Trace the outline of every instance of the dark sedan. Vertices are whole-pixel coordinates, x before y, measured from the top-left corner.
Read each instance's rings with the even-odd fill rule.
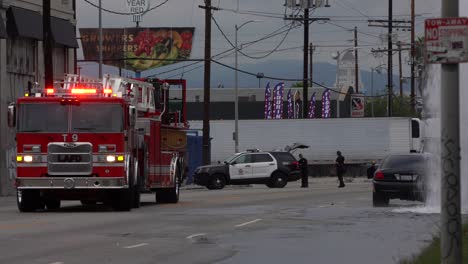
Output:
[[[408,154],[390,155],[385,158],[379,166],[374,174],[373,181],[373,206],[383,206],[388,205],[390,199],[395,199],[417,201],[425,201],[426,178],[428,163],[430,156],[426,154],[417,153]]]

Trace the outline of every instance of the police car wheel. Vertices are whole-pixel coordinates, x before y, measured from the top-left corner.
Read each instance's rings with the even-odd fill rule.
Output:
[[[275,188],[284,188],[287,184],[287,182],[286,175],[280,172],[275,172],[271,177],[271,185]]]
[[[214,174],[216,175],[213,175],[209,185],[208,184],[208,189],[222,189],[225,187],[226,183],[225,177],[223,175],[219,174]]]

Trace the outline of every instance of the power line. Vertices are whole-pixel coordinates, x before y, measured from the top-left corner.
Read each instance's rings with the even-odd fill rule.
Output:
[[[105,8],[101,8],[101,10],[112,14],[123,15],[137,15],[144,14],[151,11],[156,9],[162,6],[168,2],[169,2],[169,0],[165,0],[165,1],[153,7],[152,7],[147,10],[140,12],[131,13],[125,12],[121,12],[110,10]],[[94,3],[88,0],[84,0],[85,2],[94,7],[99,9],[100,7]]]
[[[368,15],[362,12],[358,9],[353,6],[352,4],[345,0],[340,0],[342,1],[346,1],[344,2],[348,3],[348,6],[346,6],[342,3],[339,2],[341,1],[335,1],[336,3],[340,5],[346,9],[351,9],[355,11],[361,15],[368,18],[369,19],[371,19]]]
[[[290,27],[282,39],[279,43],[275,48],[265,55],[256,57],[254,56],[249,55],[239,49],[238,48],[238,52],[247,57],[251,59],[262,59],[267,57],[274,53],[283,43],[287,37],[289,33],[294,26],[292,22]],[[216,20],[214,16],[213,15],[212,19],[215,23],[218,29],[229,44],[235,49],[237,48],[235,46],[231,41],[225,34]]]
[[[347,27],[336,24],[329,21],[327,23],[343,29],[345,29],[349,31],[351,31],[355,29],[347,28]],[[358,31],[358,33],[364,35],[372,37],[379,38],[380,40],[380,36],[379,36],[372,34],[361,31]]]
[[[238,69],[229,65],[220,62],[216,60],[211,60],[212,62],[224,67],[246,74],[246,75],[257,76],[257,73],[254,73],[243,70],[238,68]],[[303,81],[303,79],[283,78],[271,76],[264,75],[263,78],[272,80],[285,81],[295,81],[293,82]],[[329,89],[329,90],[339,94],[347,94],[321,84],[309,79],[312,83],[320,87],[324,88]],[[388,96],[388,94],[383,94],[385,95],[365,96],[362,97],[381,97]]]
[[[282,29],[291,25],[293,23],[291,23],[277,29],[266,35],[256,40],[245,43],[244,44],[245,47],[247,47],[257,43],[264,40],[281,34],[289,30],[290,29],[283,30],[282,32]],[[224,51],[213,56],[211,57],[213,58],[221,56],[220,60],[221,59],[229,56],[232,55],[234,48],[230,48],[230,49]],[[149,76],[161,75],[159,74],[164,74],[182,69],[186,68],[184,67],[189,67],[196,64],[198,64],[201,62],[194,62],[194,63],[166,71],[161,73],[156,73]],[[222,56],[224,54],[229,52],[231,52],[232,53]],[[191,71],[200,67],[197,67],[189,71]]]

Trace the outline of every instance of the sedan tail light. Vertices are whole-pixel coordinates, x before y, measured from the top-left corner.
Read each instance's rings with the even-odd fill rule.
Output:
[[[292,165],[293,166],[297,169],[299,169],[299,162],[298,161],[294,161],[291,163]]]
[[[374,179],[379,180],[383,180],[385,177],[383,172],[381,171],[376,171],[374,175]]]

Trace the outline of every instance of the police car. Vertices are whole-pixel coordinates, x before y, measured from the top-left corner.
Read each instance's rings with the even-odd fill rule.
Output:
[[[224,162],[216,165],[200,166],[195,170],[194,181],[197,185],[205,186],[209,189],[223,189],[225,185],[246,184],[265,184],[271,188],[282,188],[286,186],[288,181],[297,181],[300,177],[299,164],[295,157],[288,151],[270,151],[248,150],[244,152],[237,153],[224,161]]]

